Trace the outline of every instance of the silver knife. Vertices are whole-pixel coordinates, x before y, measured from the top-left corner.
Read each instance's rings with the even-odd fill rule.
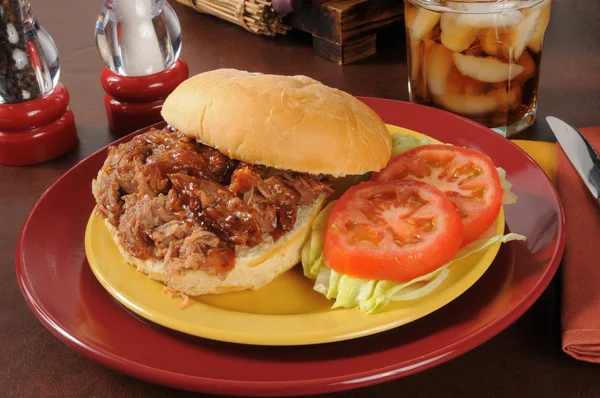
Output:
[[[558,118],[552,117],[546,117],[546,120],[554,134],[557,140],[563,149],[571,163],[583,180],[585,184],[597,200],[600,200],[600,158],[594,149],[578,130]]]

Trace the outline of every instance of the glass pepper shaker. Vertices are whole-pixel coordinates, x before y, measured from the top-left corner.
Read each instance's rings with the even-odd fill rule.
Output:
[[[105,105],[110,131],[119,136],[132,132],[162,120],[160,113],[165,98],[183,81],[189,77],[188,65],[179,57],[182,43],[180,25],[176,14],[166,0],[103,0],[101,11],[97,21],[95,33],[97,48],[106,66],[101,75],[101,83],[105,91]]]
[[[25,165],[39,163],[60,156],[76,144],[77,138],[73,115],[68,106],[69,98],[66,88],[59,82],[60,66],[58,51],[53,39],[39,24],[33,15],[28,0],[0,0],[0,164],[11,165]]]

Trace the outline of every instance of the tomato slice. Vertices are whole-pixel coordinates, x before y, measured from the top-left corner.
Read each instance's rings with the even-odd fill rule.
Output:
[[[459,215],[452,204],[441,191],[429,184],[412,181],[391,181],[389,182],[365,182],[351,188],[343,194],[335,205],[329,218],[324,240],[323,256],[325,261],[330,267],[338,272],[359,278],[405,282],[432,272],[453,258],[461,245],[462,237],[462,225]]]
[[[381,171],[372,175],[372,181],[409,180],[422,181],[433,185],[442,190],[453,203],[461,216],[464,228],[463,246],[477,239],[490,228],[498,216],[502,203],[503,194],[498,173],[494,164],[489,157],[478,151],[472,149],[447,145],[425,145],[405,152],[391,159],[387,166]]]

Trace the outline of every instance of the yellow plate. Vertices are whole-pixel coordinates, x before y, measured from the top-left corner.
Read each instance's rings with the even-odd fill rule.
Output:
[[[162,326],[195,336],[222,341],[258,345],[306,345],[346,340],[382,332],[405,324],[427,315],[452,301],[475,283],[489,267],[497,254],[500,244],[493,245],[485,251],[473,255],[453,265],[450,274],[438,288],[426,296],[413,301],[392,303],[380,313],[365,315],[355,309],[331,309],[332,302],[312,289],[312,281],[304,277],[300,265],[284,274],[267,286],[258,291],[246,291],[217,295],[190,297],[189,305],[183,310],[178,309],[180,298],[169,299],[162,291],[164,284],[152,280],[132,266],[125,263],[116,246],[112,240],[101,216],[97,216],[94,210],[87,225],[85,237],[86,254],[93,273],[108,292],[119,302],[142,317]],[[504,215],[502,210],[494,225],[497,233],[504,233]],[[394,126],[388,126],[389,131],[420,136],[420,134]]]

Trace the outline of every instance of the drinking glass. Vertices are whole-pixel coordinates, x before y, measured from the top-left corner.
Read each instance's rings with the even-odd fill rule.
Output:
[[[405,0],[405,16],[407,43],[409,79],[409,97],[412,102],[436,107],[467,117],[484,125],[505,136],[516,134],[534,123],[537,106],[537,92],[544,35],[550,18],[551,0]]]

